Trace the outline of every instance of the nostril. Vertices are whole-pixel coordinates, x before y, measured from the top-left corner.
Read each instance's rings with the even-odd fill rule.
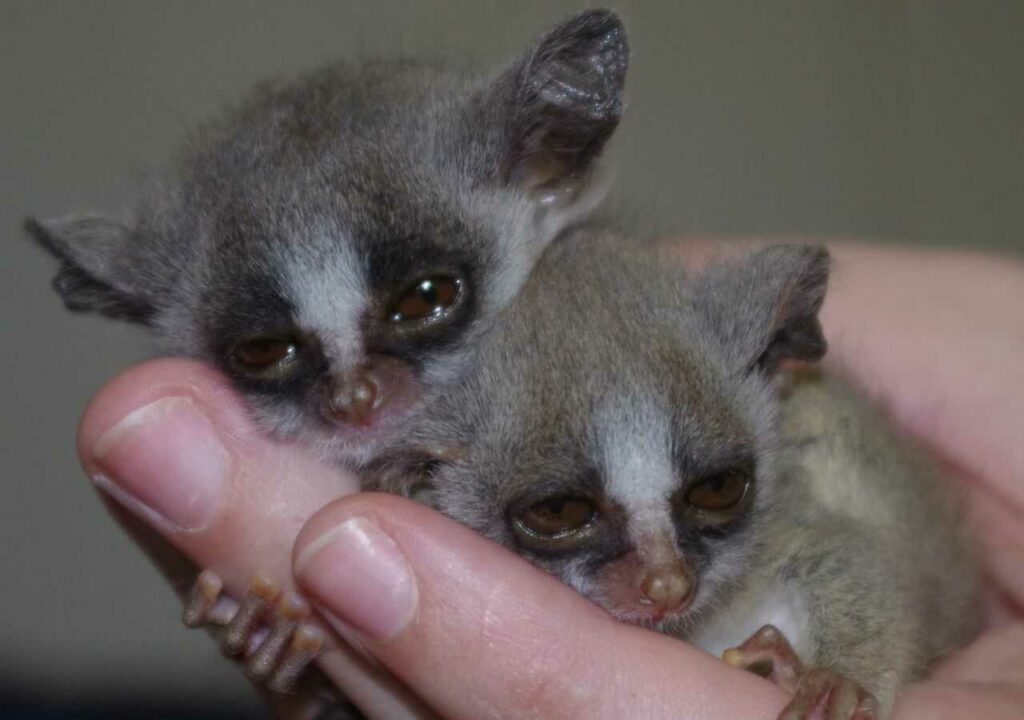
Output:
[[[376,403],[377,395],[377,387],[374,382],[365,376],[353,384],[352,393],[352,404],[372,410]]]
[[[681,566],[669,566],[648,570],[640,582],[640,590],[648,602],[660,613],[664,613],[679,609],[688,601],[692,593],[693,583],[689,575]]]
[[[380,393],[377,385],[366,373],[362,373],[347,381],[342,381],[331,387],[328,403],[331,415],[351,424],[367,425],[371,423],[374,411],[380,402]]]

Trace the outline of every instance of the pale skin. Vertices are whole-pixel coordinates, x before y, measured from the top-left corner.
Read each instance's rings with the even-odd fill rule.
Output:
[[[145,537],[135,536],[180,583],[181,571],[161,561],[170,545],[198,566],[214,569],[224,580],[226,591],[240,597],[252,575],[263,570],[302,590],[313,602],[337,616],[327,623],[361,648],[354,652],[341,644],[317,658],[321,669],[371,718],[576,718],[664,717],[693,719],[774,718],[788,699],[778,688],[675,640],[616,622],[554,578],[437,513],[398,497],[358,493],[355,480],[287,445],[266,440],[256,430],[224,378],[204,366],[184,360],[158,360],[130,369],[101,390],[83,415],[78,447],[84,467],[99,483],[116,514]],[[836,242],[833,278],[822,318],[831,347],[826,365],[845,374],[888,408],[894,420],[938,453],[966,488],[972,529],[980,544],[989,593],[987,630],[976,642],[938,667],[929,679],[907,689],[897,709],[897,719],[975,717],[996,720],[1024,717],[1024,342],[1024,264],[1004,258],[880,248]],[[333,574],[315,550],[340,537],[377,553],[371,561],[350,552]],[[692,265],[743,246],[693,241],[668,247]],[[212,471],[176,459],[193,455],[195,432],[216,437]],[[183,473],[216,479],[183,500]],[[335,581],[381,565],[394,569],[386,578],[368,570],[361,583]],[[117,423],[139,409],[166,398],[180,398],[139,413],[125,426]],[[387,582],[399,583],[398,592],[385,592]]]

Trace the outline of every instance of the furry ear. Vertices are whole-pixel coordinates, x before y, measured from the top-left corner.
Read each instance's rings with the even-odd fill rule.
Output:
[[[730,359],[741,364],[746,372],[757,370],[770,374],[776,371],[781,362],[788,359],[814,361],[824,356],[827,346],[818,316],[826,291],[830,260],[829,252],[824,247],[782,245],[766,248],[738,262],[711,268],[698,281],[696,301],[700,315],[708,330],[720,340]]]
[[[112,220],[98,216],[82,215],[42,222],[31,218],[25,222],[26,231],[43,247],[62,262],[52,284],[68,309],[75,312],[98,312],[109,317],[147,324],[156,309],[147,298],[143,288],[145,281],[138,269],[132,266],[130,244],[133,237],[132,228]]]
[[[362,467],[360,473],[364,488],[404,495],[426,505],[432,505],[435,494],[433,482],[434,476],[442,466],[457,462],[465,455],[465,449],[458,447],[440,447],[413,444],[406,447],[393,448],[381,453],[368,464]]]
[[[575,194],[619,122],[622,113],[625,76],[628,67],[629,53],[625,30],[617,14],[606,10],[589,10],[572,17],[545,34],[527,54],[500,78],[488,94],[487,101],[503,108],[507,147],[504,173],[506,180],[537,194],[549,202]]]

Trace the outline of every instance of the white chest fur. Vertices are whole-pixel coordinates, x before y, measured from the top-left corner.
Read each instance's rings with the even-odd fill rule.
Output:
[[[795,589],[779,582],[766,587],[762,586],[756,590],[742,593],[715,615],[689,639],[693,644],[718,657],[726,650],[739,645],[767,623],[773,625],[785,635],[802,660],[813,663],[815,652],[811,635],[806,601]]]

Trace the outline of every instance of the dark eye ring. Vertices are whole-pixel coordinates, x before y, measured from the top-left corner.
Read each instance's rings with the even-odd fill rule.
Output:
[[[558,540],[576,535],[591,525],[597,514],[596,508],[590,500],[574,496],[554,496],[533,504],[514,517],[514,526],[519,532],[535,539],[548,540]]]
[[[285,335],[269,335],[248,338],[236,343],[231,350],[229,357],[230,363],[235,370],[248,374],[259,375],[279,374],[294,364],[298,358],[301,348],[301,342],[296,338]]]
[[[458,302],[463,292],[464,283],[460,277],[439,274],[419,278],[411,286],[398,295],[388,310],[388,319],[393,322],[421,321],[441,316]]]
[[[740,506],[747,496],[750,485],[750,478],[746,472],[738,470],[727,470],[695,481],[687,488],[684,496],[686,503],[695,508],[716,512],[732,510]]]

